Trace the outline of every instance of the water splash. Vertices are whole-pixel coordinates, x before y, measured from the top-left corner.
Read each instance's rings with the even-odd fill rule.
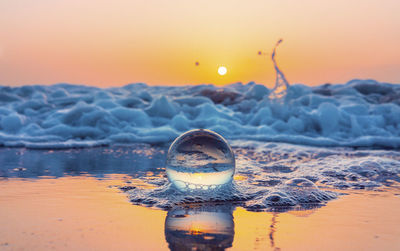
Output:
[[[278,66],[275,58],[276,54],[276,50],[279,45],[279,44],[283,42],[283,39],[279,39],[281,40],[278,40],[273,50],[271,57],[272,61],[273,61],[274,67],[276,74],[276,78],[275,85],[270,94],[270,98],[275,99],[279,99],[285,96],[289,87],[289,84],[284,74],[279,68]]]

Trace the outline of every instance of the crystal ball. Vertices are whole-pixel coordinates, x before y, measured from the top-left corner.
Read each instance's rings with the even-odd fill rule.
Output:
[[[167,154],[166,171],[169,181],[177,188],[182,191],[195,190],[209,190],[218,188],[231,182],[235,171],[235,159],[233,151],[226,140],[220,135],[210,130],[202,129],[196,129],[184,133],[174,140],[169,149]]]

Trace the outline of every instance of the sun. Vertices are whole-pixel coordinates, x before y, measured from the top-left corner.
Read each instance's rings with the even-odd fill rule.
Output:
[[[218,69],[218,74],[221,75],[221,76],[226,74],[227,72],[227,68],[223,66],[220,66]]]

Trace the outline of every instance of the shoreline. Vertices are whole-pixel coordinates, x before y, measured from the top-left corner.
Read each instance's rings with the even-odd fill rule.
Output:
[[[6,250],[18,250],[22,249],[39,250],[54,248],[58,250],[85,249],[107,250],[134,247],[141,250],[168,250],[168,244],[165,237],[165,223],[168,212],[139,206],[132,205],[124,194],[116,188],[129,178],[125,175],[109,175],[102,179],[98,179],[88,176],[68,176],[59,178],[25,179],[11,178],[0,181],[0,188],[2,192],[0,196],[0,248]],[[282,213],[272,212],[251,212],[239,207],[235,208],[232,213],[234,232],[231,250],[261,250],[279,248],[287,250],[354,249],[396,249],[400,247],[399,234],[400,216],[397,212],[400,207],[399,187],[379,192],[373,191],[347,190],[348,195],[342,196],[317,209],[301,211],[290,211]]]

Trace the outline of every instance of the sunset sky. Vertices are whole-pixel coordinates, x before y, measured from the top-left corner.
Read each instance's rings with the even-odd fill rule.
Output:
[[[400,84],[400,2],[396,0],[373,1],[369,0],[305,1],[239,1],[227,0],[209,1],[171,0],[115,1],[93,0],[82,1],[70,0],[16,0],[12,1],[0,1],[0,85],[50,84],[63,82],[101,86],[120,86],[128,83],[143,82],[154,85],[175,85],[209,83],[222,84],[253,81],[269,86],[273,85],[275,75],[270,58],[270,54],[277,40],[283,38],[277,53],[277,61],[290,83],[301,83],[312,85],[327,83],[343,83],[354,78],[368,78]],[[219,66],[226,66],[227,74],[221,77],[217,71]],[[260,50],[266,55],[257,55]]]

